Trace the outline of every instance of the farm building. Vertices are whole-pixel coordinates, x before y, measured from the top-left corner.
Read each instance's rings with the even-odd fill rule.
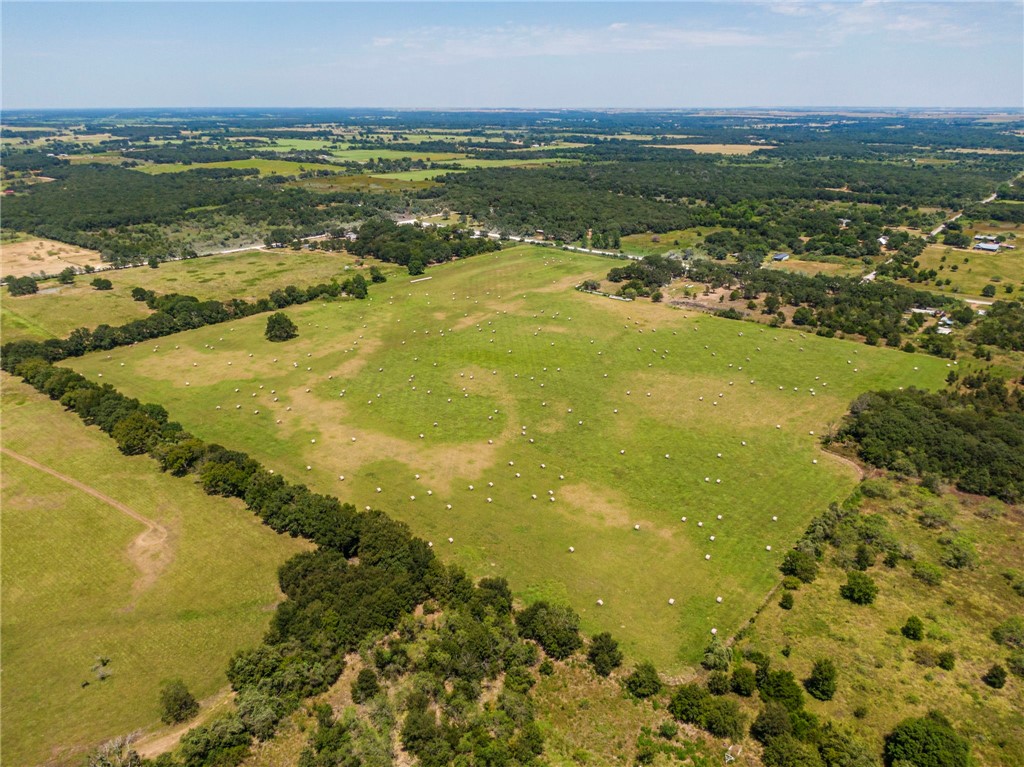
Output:
[[[1000,250],[1000,246],[996,243],[992,242],[979,242],[974,245],[973,248],[979,250],[989,252],[997,252]]]
[[[980,242],[995,242],[995,236],[989,235],[977,234],[979,235],[975,235],[973,239]]]
[[[940,335],[948,335],[952,333],[952,328],[944,326],[938,328],[936,332]]]
[[[777,253],[773,255],[772,260],[776,262],[783,262],[789,259],[789,255],[785,253]]]

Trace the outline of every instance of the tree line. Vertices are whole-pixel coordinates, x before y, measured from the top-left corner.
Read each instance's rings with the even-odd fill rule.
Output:
[[[422,274],[428,264],[434,264],[494,251],[501,250],[501,243],[486,237],[474,237],[470,231],[456,227],[422,227],[418,225],[399,225],[388,219],[380,217],[366,220],[359,229],[357,239],[348,246],[348,251],[360,257],[371,256],[385,262],[406,266],[411,275]]]

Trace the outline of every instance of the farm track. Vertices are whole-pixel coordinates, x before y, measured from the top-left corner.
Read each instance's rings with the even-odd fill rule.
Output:
[[[127,557],[140,573],[132,585],[132,598],[125,611],[132,610],[138,597],[152,586],[173,559],[173,553],[168,541],[169,535],[167,528],[157,522],[146,517],[124,504],[92,487],[3,446],[0,450],[6,456],[47,474],[99,500],[144,525],[146,529],[132,540],[127,549]]]

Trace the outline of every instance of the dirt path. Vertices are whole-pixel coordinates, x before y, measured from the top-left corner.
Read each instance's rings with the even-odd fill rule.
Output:
[[[217,714],[225,712],[233,700],[235,695],[229,686],[200,702],[200,712],[195,718],[168,731],[163,729],[157,732],[141,736],[132,746],[143,758],[153,758],[176,748],[182,736],[190,730],[207,722]]]
[[[168,541],[168,532],[166,528],[107,495],[77,480],[3,446],[0,450],[6,456],[47,474],[99,500],[144,525],[146,529],[132,540],[126,552],[129,559],[140,573],[132,585],[132,599],[127,609],[132,609],[138,597],[155,583],[157,579],[173,559],[173,553]]]

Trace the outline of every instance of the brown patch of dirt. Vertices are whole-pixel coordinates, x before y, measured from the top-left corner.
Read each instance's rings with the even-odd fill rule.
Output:
[[[132,600],[124,610],[129,611],[133,609],[139,596],[153,585],[173,559],[173,552],[169,542],[169,531],[162,525],[144,516],[113,498],[79,481],[7,448],[0,448],[5,455],[53,477],[99,500],[144,525],[146,529],[129,544],[126,554],[139,573],[132,586]]]
[[[101,264],[101,257],[98,252],[51,240],[39,238],[32,238],[21,242],[0,245],[0,277],[15,276],[23,276],[42,273],[49,274],[57,274],[68,266],[83,267],[88,264],[95,265]]]

